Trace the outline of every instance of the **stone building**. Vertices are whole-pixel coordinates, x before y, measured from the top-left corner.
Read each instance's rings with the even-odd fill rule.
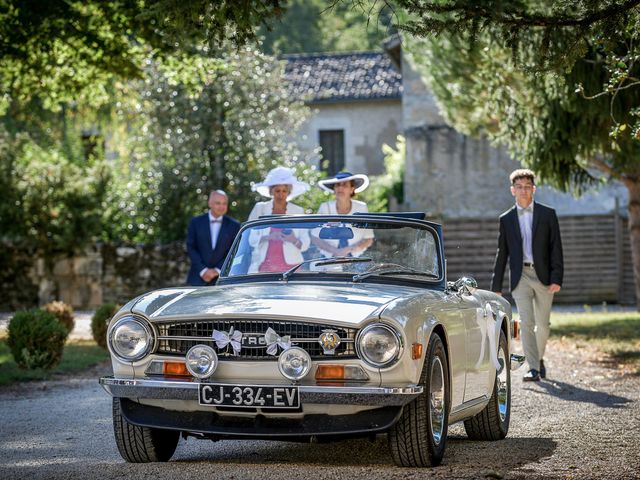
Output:
[[[293,96],[303,100],[311,107],[314,113],[312,117],[303,127],[298,139],[301,147],[310,150],[321,146],[319,161],[326,160],[319,165],[330,174],[343,170],[374,175],[384,172],[382,144],[395,145],[397,135],[402,132],[402,83],[400,75],[384,52],[364,52],[358,53],[285,55],[285,79]]]
[[[321,148],[318,162],[324,159],[329,174],[342,169],[372,175],[384,173],[382,144],[395,145],[397,134],[406,136],[405,210],[422,210],[437,218],[493,218],[511,206],[513,200],[508,187],[508,173],[521,165],[503,149],[492,146],[486,138],[474,139],[458,132],[446,124],[440,113],[435,99],[416,70],[411,55],[402,50],[400,37],[393,37],[385,45],[385,51],[323,54],[285,55],[285,77],[292,95],[305,101],[314,112],[298,135],[298,143],[305,149]],[[579,198],[542,185],[535,196],[537,200],[554,206],[560,215],[604,214],[612,212],[617,204],[624,206],[627,202],[627,190],[618,183],[591,190]]]

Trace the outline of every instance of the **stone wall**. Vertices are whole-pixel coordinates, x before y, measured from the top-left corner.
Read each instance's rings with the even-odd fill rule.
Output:
[[[3,244],[0,251],[0,311],[6,311],[42,305],[52,300],[61,300],[72,305],[76,309],[92,309],[106,302],[124,303],[135,296],[154,289],[184,284],[189,266],[189,261],[183,242],[164,245],[123,245],[101,244],[87,249],[80,255],[50,259],[38,258],[31,249]]]

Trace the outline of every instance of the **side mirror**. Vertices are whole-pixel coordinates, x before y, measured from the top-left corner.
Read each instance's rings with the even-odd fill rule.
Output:
[[[460,293],[465,294],[474,294],[478,287],[477,282],[473,277],[465,277],[460,278],[453,283],[453,289]]]

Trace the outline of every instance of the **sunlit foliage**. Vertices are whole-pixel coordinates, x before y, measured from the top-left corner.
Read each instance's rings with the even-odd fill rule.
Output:
[[[184,238],[188,220],[191,216],[206,211],[206,199],[211,189],[224,189],[230,197],[230,214],[241,220],[245,220],[258,196],[250,190],[253,183],[262,181],[267,171],[277,165],[295,166],[303,179],[313,180],[316,174],[307,161],[311,152],[301,152],[294,141],[296,132],[306,117],[308,110],[304,105],[291,99],[282,80],[282,64],[271,57],[265,57],[247,46],[238,52],[220,53],[214,58],[206,56],[177,58],[163,63],[148,61],[146,79],[134,85],[135,95],[119,106],[119,119],[129,125],[127,139],[128,154],[120,168],[127,180],[116,185],[105,209],[109,239],[174,241]]]

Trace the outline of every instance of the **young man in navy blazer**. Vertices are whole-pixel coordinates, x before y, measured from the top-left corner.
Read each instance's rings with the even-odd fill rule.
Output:
[[[550,314],[554,294],[561,289],[563,277],[563,256],[559,225],[555,210],[545,205],[533,201],[535,190],[535,177],[533,171],[526,169],[517,169],[510,175],[511,191],[517,204],[500,216],[500,227],[497,252],[494,267],[491,288],[494,292],[501,294],[504,274],[508,257],[510,270],[510,288],[520,316],[523,349],[530,369],[524,376],[523,381],[537,381],[547,376],[543,358],[550,329]]]
[[[186,284],[194,286],[212,285],[216,283],[223,263],[240,228],[240,222],[226,215],[228,207],[228,199],[226,193],[221,190],[211,191],[208,201],[209,211],[202,215],[194,217],[190,220],[186,242],[188,254],[191,260],[191,265]]]

